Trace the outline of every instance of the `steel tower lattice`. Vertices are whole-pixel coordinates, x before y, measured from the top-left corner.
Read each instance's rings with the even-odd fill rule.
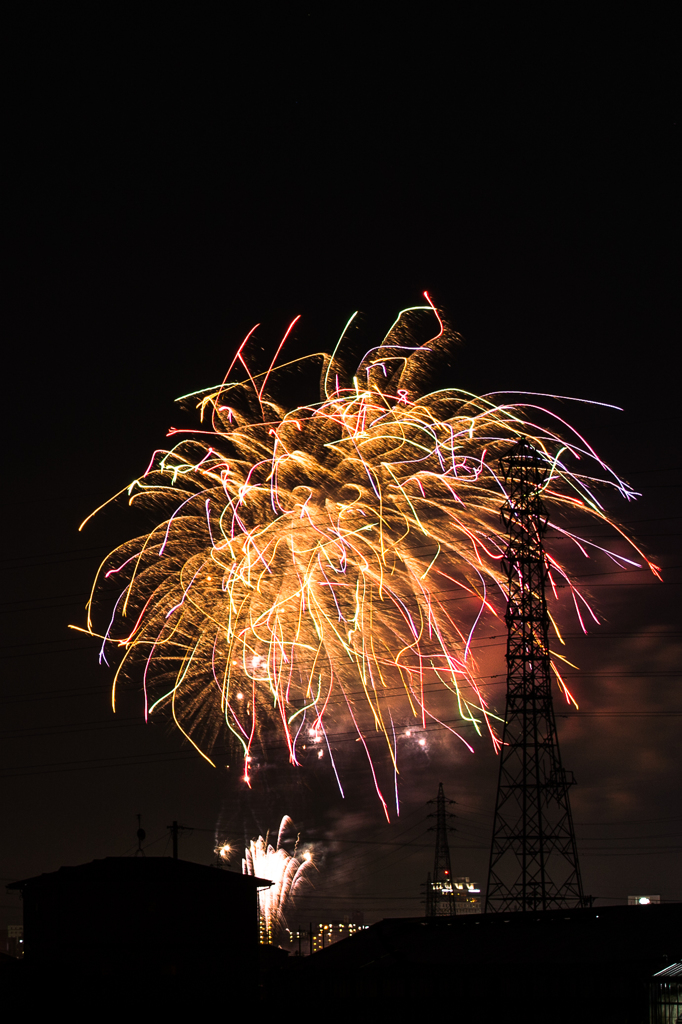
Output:
[[[547,522],[540,492],[550,466],[544,457],[523,438],[501,460],[508,498],[501,512],[510,537],[505,557],[508,580],[507,628],[507,690],[505,718],[485,908],[486,912],[530,911],[584,906],[590,901],[584,898],[568,790],[576,780],[562,768],[552,698],[547,606],[545,596],[546,562],[542,541]]]
[[[446,811],[446,805],[455,802],[447,800],[444,795],[443,784],[440,782],[436,802],[436,843],[433,875],[429,874],[426,885],[426,916],[454,916],[456,912],[455,899],[452,878],[449,847],[447,835],[449,828],[447,819],[454,816]],[[434,831],[433,825],[429,830]],[[427,803],[433,804],[434,800]]]

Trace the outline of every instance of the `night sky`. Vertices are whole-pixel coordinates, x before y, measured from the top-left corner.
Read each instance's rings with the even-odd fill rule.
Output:
[[[301,921],[363,910],[366,920],[423,913],[420,885],[433,863],[427,804],[441,781],[457,815],[452,841],[453,871],[485,883],[498,768],[491,746],[479,739],[474,756],[436,732],[406,755],[401,817],[387,826],[366,769],[358,764],[343,802],[326,773],[272,763],[247,790],[235,771],[213,769],[163,720],[144,726],[139,692],[126,690],[115,717],[110,708],[111,671],[98,665],[96,643],[66,627],[85,624],[84,603],[101,557],[140,529],[126,508],[108,510],[78,534],[80,520],[140,473],[180,416],[175,397],[220,381],[245,333],[259,320],[258,347],[268,356],[295,315],[301,314],[292,352],[328,350],[356,308],[369,346],[378,342],[400,308],[421,303],[425,288],[463,338],[447,384],[476,392],[524,390],[583,397],[622,406],[624,411],[557,405],[643,498],[608,506],[663,569],[663,584],[644,571],[618,572],[597,557],[577,567],[604,623],[584,638],[573,620],[568,655],[582,670],[570,676],[581,713],[564,712],[556,697],[563,761],[579,781],[571,796],[586,891],[611,904],[637,892],[681,900],[680,605],[678,242],[679,117],[674,107],[672,24],[621,13],[618,21],[576,20],[569,8],[485,22],[414,9],[401,23],[391,9],[368,16],[285,4],[238,16],[165,7],[157,20],[61,9],[29,15],[12,26],[11,184],[5,194],[9,292],[4,370],[4,430],[1,849],[3,884],[61,867],[134,852],[138,812],[148,833],[148,854],[169,854],[166,826],[174,819],[195,829],[181,837],[180,856],[210,864],[216,834],[238,846],[291,813],[320,870],[300,902]],[[504,635],[499,623],[483,626],[477,643],[479,666],[504,707]],[[4,894],[2,922],[21,922],[19,899]]]

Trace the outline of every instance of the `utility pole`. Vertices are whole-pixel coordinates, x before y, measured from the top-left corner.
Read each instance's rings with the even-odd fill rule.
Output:
[[[455,802],[445,799],[443,785],[440,782],[436,801],[429,801],[430,804],[436,803],[436,815],[430,814],[429,817],[436,817],[436,826],[430,827],[429,831],[436,831],[436,843],[433,874],[428,874],[426,886],[426,917],[445,916],[454,916],[456,911],[447,832],[453,828],[447,824],[447,819],[455,816],[446,811],[446,805]]]
[[[172,853],[173,859],[178,860],[178,838],[179,826],[177,821],[173,821],[171,825],[167,826],[171,832],[172,840]]]
[[[180,831],[193,831],[192,827],[190,827],[179,825],[177,821],[173,821],[171,825],[167,826],[171,834],[172,840],[172,853],[173,859],[178,860],[178,837]]]
[[[552,698],[547,606],[545,596],[546,562],[542,541],[547,522],[540,494],[550,466],[545,457],[523,438],[500,460],[508,497],[501,511],[509,539],[505,558],[508,581],[507,628],[507,684],[506,707],[485,909],[486,912],[532,911],[585,906],[590,901],[584,898],[568,790],[576,780],[562,768]]]
[[[135,856],[145,856],[142,844],[146,837],[146,833],[141,824],[141,815],[137,813],[138,827],[136,835],[138,842],[138,848],[136,852],[135,851]]]

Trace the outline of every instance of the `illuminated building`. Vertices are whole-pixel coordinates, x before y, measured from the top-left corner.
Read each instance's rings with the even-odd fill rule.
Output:
[[[673,1024],[682,1018],[682,963],[675,963],[656,973],[650,982],[650,1018],[651,1024]]]
[[[354,935],[369,927],[362,924],[362,914],[345,915],[343,920],[335,920],[319,923],[306,929],[287,929],[289,945],[294,948],[294,952],[302,955],[304,949],[308,952],[317,952],[344,939]]]
[[[471,914],[478,914],[482,912],[483,908],[483,904],[480,887],[477,883],[473,882],[467,876],[454,878],[452,885],[452,890],[454,898],[455,908],[456,915]]]
[[[9,925],[4,929],[0,930],[0,947],[2,952],[16,958],[22,958],[24,950],[23,939],[23,925]]]

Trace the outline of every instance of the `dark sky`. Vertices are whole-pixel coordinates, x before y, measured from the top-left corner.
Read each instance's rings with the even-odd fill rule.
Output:
[[[609,509],[631,527],[664,573],[662,585],[643,572],[607,575],[601,563],[580,569],[605,624],[570,642],[570,656],[583,670],[573,681],[582,714],[560,719],[561,753],[580,783],[572,794],[586,890],[610,902],[639,891],[682,900],[678,863],[682,837],[680,727],[678,346],[679,116],[674,103],[672,25],[635,12],[605,23],[564,12],[488,21],[413,12],[402,21],[284,5],[239,16],[166,8],[162,20],[55,10],[30,15],[11,26],[11,183],[5,196],[9,291],[6,350],[2,678],[3,730],[0,878],[7,881],[133,849],[139,811],[155,854],[167,852],[165,827],[174,818],[196,830],[182,839],[181,855],[210,863],[216,827],[237,844],[292,813],[304,839],[316,841],[321,871],[300,906],[306,921],[343,909],[363,909],[367,919],[421,912],[419,884],[432,864],[425,804],[442,780],[456,810],[455,871],[484,882],[498,764],[484,741],[471,756],[435,735],[409,757],[400,820],[387,827],[367,778],[359,771],[342,803],[325,777],[276,765],[248,792],[228,773],[211,769],[165,724],[142,725],[139,696],[127,693],[115,719],[109,707],[110,672],[98,666],[94,644],[66,627],[83,623],[87,590],[102,555],[135,531],[124,511],[105,514],[79,535],[77,525],[91,510],[140,473],[178,415],[175,397],[220,380],[240,339],[260,320],[259,344],[269,352],[295,314],[303,315],[294,344],[301,353],[329,348],[354,309],[364,311],[363,329],[373,345],[401,308],[419,303],[425,287],[464,339],[449,384],[473,391],[516,389],[581,396],[623,406],[624,412],[569,410],[603,456],[644,495],[638,503]],[[481,671],[504,679],[503,638],[486,626],[479,641]],[[21,920],[15,895],[2,900],[4,921]]]

